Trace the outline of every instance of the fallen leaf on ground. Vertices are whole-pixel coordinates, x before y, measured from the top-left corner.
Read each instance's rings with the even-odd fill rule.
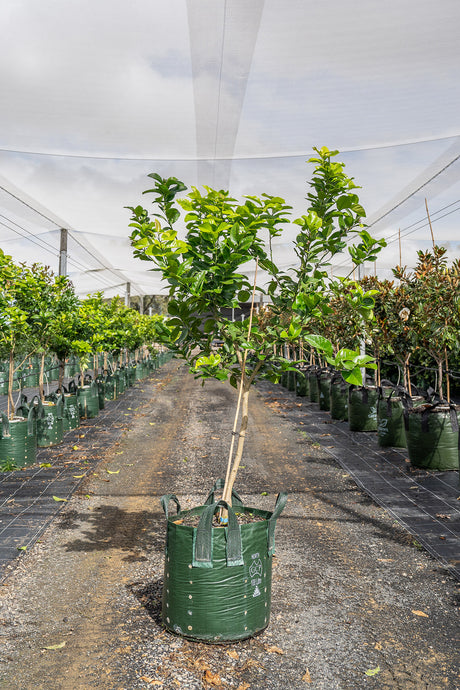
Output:
[[[58,497],[53,495],[53,497],[52,497],[54,501],[59,502],[66,502],[67,500],[68,499]]]
[[[56,650],[64,648],[66,644],[66,640],[62,642],[54,645],[47,646],[42,649],[46,650]]]
[[[147,676],[141,676],[140,679],[146,683],[153,685],[157,685],[157,686],[165,684],[162,682],[164,681],[153,679]]]
[[[303,681],[307,683],[311,683],[313,682],[309,671],[307,668],[304,675],[302,678]]]
[[[227,651],[227,655],[234,659],[239,659],[239,654],[234,650],[230,649],[228,650]]]
[[[249,683],[245,682],[241,684],[240,684],[236,690],[248,690],[250,687]]]
[[[42,468],[48,468],[52,467],[52,464],[50,463],[40,463],[39,467]]]
[[[442,519],[451,519],[451,515],[447,514],[443,514],[439,513],[441,514],[436,514],[436,517]]]
[[[412,610],[412,613],[415,615],[422,617],[430,617],[426,613],[420,610]]]
[[[222,685],[222,683],[221,679],[219,675],[212,672],[208,669],[205,672],[203,677],[205,681],[211,685],[218,686]]]
[[[82,475],[73,475],[73,478],[82,478],[86,475],[84,474],[80,474]]]
[[[369,676],[373,676],[378,674],[380,672],[380,668],[378,665],[377,667],[373,669],[367,669],[369,670],[365,671],[365,675]]]
[[[389,559],[381,558],[376,559],[380,562],[394,562],[394,559],[388,558]]]
[[[106,469],[106,472],[109,474],[118,474],[120,471],[120,469],[116,471],[113,471]]]
[[[280,648],[276,646],[272,645],[265,645],[265,648],[267,652],[271,653],[284,654],[284,651]]]

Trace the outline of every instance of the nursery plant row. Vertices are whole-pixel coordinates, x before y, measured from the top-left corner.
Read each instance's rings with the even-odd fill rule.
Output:
[[[80,374],[44,397],[35,394],[30,401],[21,391],[13,418],[1,411],[0,444],[0,469],[5,472],[35,464],[37,448],[56,446],[63,442],[65,433],[80,426],[82,420],[96,417],[105,406],[106,401],[115,400],[137,381],[144,379],[171,357],[171,353],[165,351],[140,359],[130,359],[128,363],[100,374],[93,372],[94,377],[86,373],[82,379]],[[72,364],[65,365],[72,371]]]
[[[378,445],[384,447],[407,448],[409,459],[413,467],[442,471],[459,470],[459,431],[460,411],[458,406],[440,401],[437,394],[419,391],[412,396],[402,387],[385,380],[378,387],[367,382],[364,386],[350,385],[344,380],[341,373],[326,367],[298,365],[282,375],[281,384],[298,395],[318,404],[320,410],[328,411],[334,420],[347,422],[351,432],[376,432]]]

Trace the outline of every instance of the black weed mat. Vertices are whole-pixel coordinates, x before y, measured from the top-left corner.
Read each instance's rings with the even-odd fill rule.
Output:
[[[97,417],[82,421],[80,427],[65,434],[63,443],[55,447],[38,449],[36,464],[20,470],[0,473],[0,582],[15,566],[14,561],[37,541],[50,522],[60,511],[70,497],[102,458],[106,449],[114,445],[129,427],[130,419],[135,413],[137,390],[142,382],[128,389],[117,401],[107,401]]]
[[[332,420],[329,413],[319,410],[319,405],[311,402],[306,398],[297,396],[278,385],[263,382],[257,386],[260,393],[279,408],[279,413],[297,426],[297,431],[322,446],[371,498],[395,517],[397,521],[415,537],[417,543],[443,564],[460,581],[460,498],[459,471],[431,472],[411,467],[405,449],[380,448],[377,443],[377,434],[373,432],[350,432],[348,423]]]

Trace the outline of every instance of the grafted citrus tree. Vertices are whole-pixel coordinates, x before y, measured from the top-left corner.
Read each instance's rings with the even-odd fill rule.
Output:
[[[296,221],[301,227],[296,244],[300,265],[293,278],[281,273],[273,261],[270,250],[272,239],[280,234],[289,217],[290,208],[282,198],[268,195],[245,197],[244,202],[238,202],[225,191],[205,187],[204,194],[194,187],[185,199],[175,201],[177,195],[187,189],[177,178],[165,179],[154,173],[150,175],[156,185],[145,193],[153,193],[154,212],[150,213],[141,206],[132,207],[131,238],[135,256],[152,262],[169,286],[169,326],[158,328],[159,338],[163,337],[179,356],[186,360],[197,377],[228,381],[238,389],[238,405],[231,442],[223,498],[230,503],[232,488],[242,455],[248,422],[249,392],[256,378],[262,376],[277,380],[282,369],[291,366],[276,355],[274,346],[284,342],[295,342],[308,326],[308,319],[316,310],[325,308],[323,293],[327,280],[327,260],[346,246],[345,239],[363,213],[354,195],[349,194],[351,181],[343,177],[342,166],[331,163],[332,152],[320,150],[314,184],[318,198],[327,192],[327,197],[310,208],[307,215]],[[248,269],[263,270],[268,277],[268,291],[277,311],[277,317],[264,322],[262,329],[251,314],[242,321],[231,321],[228,312],[251,300],[253,304],[265,290],[247,277]],[[354,370],[362,365],[356,352],[341,353],[338,361],[334,356],[331,344],[323,336],[305,334],[304,338],[314,346],[322,349],[330,360]],[[354,261],[368,260],[377,249],[367,232],[360,228],[359,235],[360,243],[349,248]],[[174,226],[180,217],[180,207],[185,211],[186,234],[182,240]],[[280,316],[284,310],[290,314],[287,324]]]

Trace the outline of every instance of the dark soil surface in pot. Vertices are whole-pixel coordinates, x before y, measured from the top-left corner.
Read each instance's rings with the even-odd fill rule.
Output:
[[[291,422],[271,383],[253,391],[245,458],[235,487],[248,506],[272,511],[278,491],[289,491],[289,501],[278,521],[273,572],[271,623],[257,638],[222,646],[191,642],[163,631],[160,622],[165,518],[158,499],[165,493],[176,493],[184,510],[202,504],[215,480],[224,474],[237,393],[228,385],[209,381],[204,388],[174,360],[140,384],[126,434],[100,453],[102,457],[55,520],[0,587],[0,687],[51,690],[103,689],[130,690],[153,688],[192,690],[288,690],[312,687],[324,690],[389,689],[437,690],[459,688],[458,623],[455,581],[445,568],[414,544],[414,538],[362,492],[336,461]],[[54,449],[70,462],[72,450]]]

